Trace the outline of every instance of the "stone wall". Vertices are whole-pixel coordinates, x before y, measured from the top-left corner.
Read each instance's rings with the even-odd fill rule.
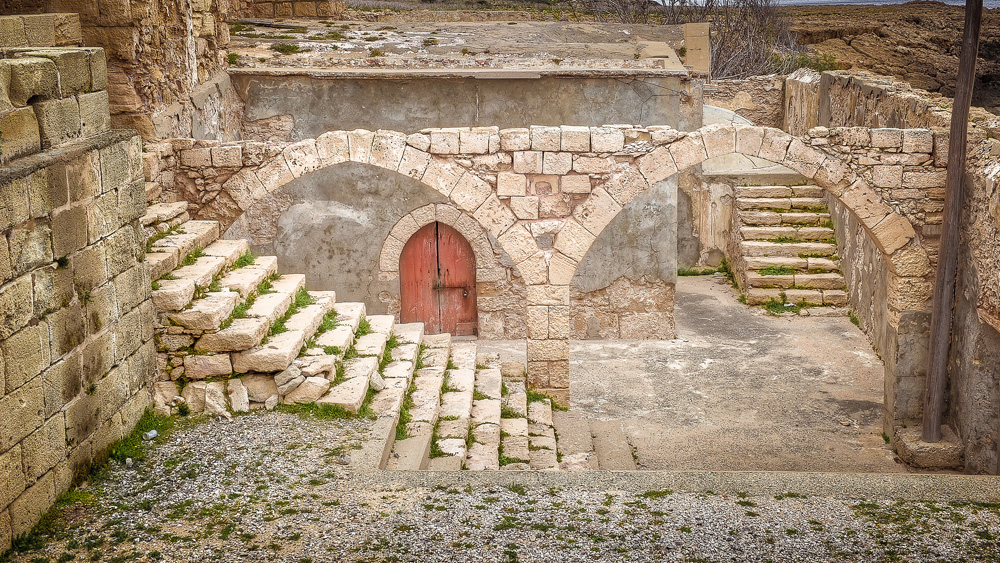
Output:
[[[412,132],[426,128],[485,126],[516,128],[538,125],[597,126],[608,123],[654,123],[691,131],[702,126],[701,82],[672,72],[469,69],[397,74],[376,69],[340,70],[282,68],[278,69],[232,69],[232,81],[246,107],[244,139],[280,141],[295,141],[317,137],[328,131],[362,129]]]
[[[783,101],[785,82],[783,75],[767,75],[738,80],[717,80],[706,86],[704,103],[732,111],[756,125],[780,128],[782,127],[785,108]]]
[[[263,18],[310,17],[324,17],[332,19],[341,19],[346,9],[345,3],[338,0],[311,0],[303,1],[297,0],[293,1],[283,0],[245,0],[246,8],[240,12],[248,17]]]
[[[913,310],[896,314],[887,304],[894,296],[923,294],[932,282],[940,231],[951,100],[913,88],[895,79],[860,73],[828,72],[819,77],[812,75],[791,76],[786,87],[790,107],[786,108],[789,130],[794,132],[813,124],[867,127],[881,125],[931,128],[934,132],[932,159],[938,171],[913,169],[903,162],[878,171],[881,196],[895,200],[895,207],[911,220],[928,257],[895,265],[886,264],[869,242],[848,236],[839,241],[852,305],[886,365],[887,433],[918,422],[922,415],[929,323],[927,308],[919,309],[913,300]],[[952,336],[946,420],[962,439],[966,472],[1000,474],[998,454],[1000,387],[1000,277],[1000,193],[997,188],[1000,122],[981,108],[972,108],[968,165],[966,173],[967,198],[964,208]],[[901,268],[929,272],[925,284],[900,286],[892,284],[890,276]],[[839,233],[856,233],[857,224],[836,201],[832,207]]]
[[[141,141],[133,132],[111,131],[102,50],[40,47],[18,51],[0,63],[4,79],[0,86],[3,167],[0,171],[0,476],[0,553],[10,547],[12,539],[28,532],[58,496],[84,475],[92,461],[106,455],[109,446],[131,430],[150,402],[149,390],[156,369],[152,334],[153,313],[148,274],[142,261],[144,236],[139,220],[146,208],[140,159]]]
[[[334,131],[296,143],[243,142],[223,145],[174,140],[169,156],[150,153],[146,158],[173,182],[173,197],[186,199],[195,218],[219,220],[227,229],[251,208],[295,182],[320,171],[356,162],[413,178],[441,195],[470,224],[477,224],[493,251],[504,269],[523,280],[528,333],[529,383],[565,399],[568,395],[568,340],[571,334],[571,282],[595,242],[624,208],[662,182],[709,159],[732,154],[773,162],[794,171],[840,200],[859,221],[863,234],[874,242],[893,272],[888,300],[897,315],[926,303],[928,284],[921,266],[929,264],[921,236],[911,223],[923,216],[913,202],[929,201],[940,177],[934,173],[931,152],[936,138],[930,130],[812,129],[807,137],[797,139],[777,129],[719,124],[684,133],[665,126],[544,127],[501,129],[494,127],[432,129],[410,135],[394,131]],[[397,280],[400,251],[420,221],[398,222],[381,245],[378,279]],[[924,182],[907,193],[893,193],[894,178],[908,173]],[[676,266],[676,244],[662,250]],[[168,171],[160,166],[171,159],[180,167]]]
[[[970,147],[970,157],[966,185],[968,190],[963,221],[951,356],[949,402],[951,419],[963,440],[966,472],[1000,474],[1000,453],[997,446],[1000,441],[1000,396],[1000,164],[1000,140],[988,139]]]
[[[107,54],[109,94],[113,126],[135,129],[145,138],[184,136],[201,133],[207,138],[234,138],[232,131],[238,130],[238,120],[220,120],[214,127],[198,128],[197,122],[211,122],[215,107],[199,107],[199,99],[206,98],[206,88],[198,88],[213,81],[228,88],[228,81],[220,75],[225,70],[229,32],[225,21],[236,14],[237,0],[165,0],[154,2],[138,2],[126,0],[46,0],[35,7],[41,12],[65,12],[78,14],[84,45],[104,48]],[[227,91],[219,93],[227,107],[238,105],[238,98]]]

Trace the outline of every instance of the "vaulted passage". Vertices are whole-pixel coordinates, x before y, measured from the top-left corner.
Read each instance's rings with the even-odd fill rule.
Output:
[[[458,231],[444,223],[434,222],[421,227],[407,242],[400,257],[400,294],[401,302],[400,319],[402,323],[423,322],[427,333],[435,334],[443,332],[458,335],[477,335],[476,276],[476,261],[472,246]]]

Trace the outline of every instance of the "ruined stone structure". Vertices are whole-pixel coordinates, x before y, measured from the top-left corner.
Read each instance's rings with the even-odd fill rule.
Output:
[[[152,340],[153,314],[147,269],[142,262],[144,234],[138,222],[147,207],[140,159],[141,141],[132,131],[111,131],[103,49],[80,47],[79,20],[68,14],[0,18],[2,47],[14,48],[0,63],[3,78],[0,99],[0,160],[0,309],[0,534],[0,550],[7,550],[12,538],[27,533],[53,501],[85,475],[92,461],[105,455],[109,446],[131,430],[151,401],[149,386],[155,374],[155,351]],[[30,37],[31,48],[20,47]]]
[[[939,108],[841,74],[795,75],[785,83],[784,130],[729,121],[702,127],[701,82],[684,71],[660,73],[659,100],[640,86],[588,85],[607,99],[623,94],[625,110],[663,116],[663,123],[646,126],[589,123],[607,113],[575,114],[581,122],[509,127],[475,121],[417,131],[355,128],[299,120],[262,140],[237,140],[244,102],[250,104],[254,122],[271,119],[263,91],[280,91],[282,73],[240,73],[235,91],[221,69],[228,2],[148,6],[85,3],[82,13],[0,17],[7,57],[0,61],[0,231],[0,311],[0,418],[0,551],[34,524],[42,511],[150,407],[175,413],[180,395],[193,411],[221,414],[284,403],[329,403],[357,413],[366,400],[378,415],[372,446],[357,455],[370,468],[496,469],[501,448],[534,469],[559,467],[553,447],[529,447],[528,427],[501,418],[500,401],[522,411],[550,439],[552,411],[527,403],[524,386],[512,381],[503,393],[498,361],[480,365],[474,344],[426,333],[420,324],[398,325],[400,260],[404,246],[419,229],[434,222],[453,227],[473,248],[480,336],[527,340],[527,385],[566,402],[570,395],[570,338],[671,338],[681,223],[691,230],[716,229],[692,255],[728,257],[750,301],[783,294],[779,288],[750,289],[752,251],[784,259],[802,276],[810,276],[809,246],[776,248],[750,238],[751,229],[792,220],[764,210],[753,227],[739,197],[768,198],[730,181],[704,191],[697,212],[682,208],[701,167],[732,156],[797,174],[796,186],[777,191],[765,209],[826,206],[810,220],[824,220],[822,252],[836,251],[842,276],[816,292],[822,304],[849,306],[885,363],[885,431],[901,440],[920,414],[930,293],[942,205],[947,141]],[[950,414],[970,471],[998,473],[997,352],[1000,347],[1000,229],[996,127],[976,127],[969,171],[970,191],[953,348]],[[403,439],[395,441],[401,406],[408,397],[416,404]],[[257,3],[272,10],[321,10],[320,3]],[[311,90],[332,87],[316,77],[298,77]],[[719,98],[746,110],[746,98],[738,93]],[[489,88],[459,80],[457,88],[482,93]],[[432,439],[446,456],[429,465]],[[428,349],[423,370],[416,367],[421,343]],[[150,35],[138,31],[165,22],[172,24]],[[362,204],[339,205],[349,190]],[[636,249],[639,236],[656,242]]]

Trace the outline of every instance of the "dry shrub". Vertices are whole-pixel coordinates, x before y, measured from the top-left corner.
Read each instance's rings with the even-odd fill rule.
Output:
[[[570,0],[574,9],[588,14],[599,21],[639,24],[660,24],[673,25],[708,21],[712,23],[712,75],[717,79],[738,78],[793,70],[798,57],[792,55],[800,51],[789,28],[787,19],[780,14],[776,0],[662,0],[662,3],[649,0]]]

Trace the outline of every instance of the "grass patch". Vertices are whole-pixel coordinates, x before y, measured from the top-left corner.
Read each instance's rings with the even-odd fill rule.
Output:
[[[292,54],[296,54],[302,52],[302,50],[300,46],[296,44],[282,43],[276,43],[271,45],[270,49],[284,55]]]
[[[718,268],[678,268],[677,275],[682,277],[691,276],[698,276],[711,275],[719,271]]]
[[[358,338],[373,333],[369,321],[365,318],[360,319],[358,327],[355,333],[355,337]]]
[[[501,418],[513,419],[518,418],[526,418],[511,407],[506,405],[501,405]]]
[[[246,250],[233,264],[232,268],[241,268],[249,266],[253,264],[257,259],[257,255],[250,250]]]
[[[268,336],[276,335],[287,331],[285,324],[289,319],[301,309],[316,302],[315,300],[303,286],[296,293],[289,307],[283,315],[272,324]]]
[[[146,240],[145,251],[147,254],[152,252],[153,245],[160,240],[174,234],[182,234],[185,232],[180,225],[176,225],[164,231],[156,233],[152,235]]]
[[[851,323],[855,325],[856,327],[861,328],[861,322],[859,316],[853,311],[848,311],[848,317]]]
[[[768,242],[775,243],[799,243],[804,242],[802,239],[796,236],[781,235],[767,240]]]
[[[187,253],[180,263],[180,266],[190,266],[194,264],[198,258],[205,256],[205,254],[202,248],[199,247]]]
[[[550,402],[552,410],[567,411],[569,407],[560,404],[548,395],[529,388],[530,389],[526,389],[527,401],[529,403],[548,400]]]
[[[653,490],[637,495],[643,498],[654,500],[666,497],[672,495],[673,491],[669,489],[664,489],[660,490]]]
[[[767,266],[758,270],[758,273],[763,276],[792,275],[794,274],[796,270],[789,266]]]
[[[406,439],[409,436],[405,426],[413,419],[410,411],[414,405],[412,395],[416,390],[416,377],[411,382],[411,383],[405,394],[401,405],[395,433],[395,438],[397,441]]]
[[[720,274],[721,273],[725,275],[730,285],[734,288],[738,288],[738,286],[735,275],[727,259],[723,258],[721,263],[717,270]]]
[[[146,410],[137,423],[134,429],[129,435],[114,443],[109,449],[108,458],[121,463],[130,458],[134,461],[139,461],[145,458],[147,451],[147,447],[152,441],[143,440],[144,433],[154,430],[161,436],[170,430],[173,425],[173,421],[170,417],[157,415],[151,410]]]

